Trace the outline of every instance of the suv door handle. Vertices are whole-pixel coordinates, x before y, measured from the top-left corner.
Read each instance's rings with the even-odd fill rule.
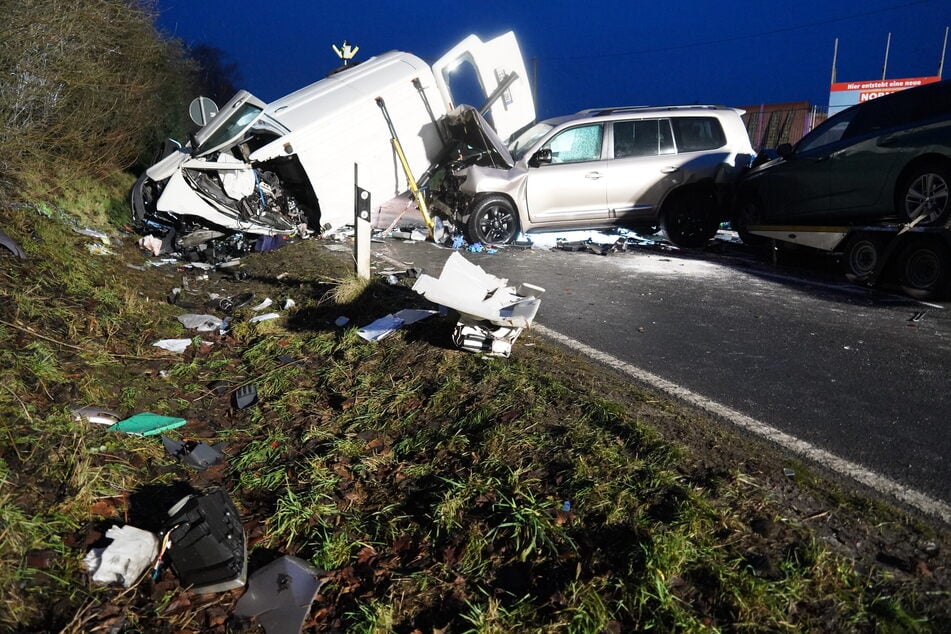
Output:
[[[601,174],[596,171],[592,171],[594,172],[589,172],[585,174],[585,179],[597,180],[601,178]]]
[[[660,169],[661,172],[665,174],[670,174],[676,172],[680,170],[680,168],[676,166],[668,166]]]

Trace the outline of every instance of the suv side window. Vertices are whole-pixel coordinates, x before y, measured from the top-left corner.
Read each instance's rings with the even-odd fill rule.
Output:
[[[673,126],[676,143],[679,152],[688,152],[710,150],[722,147],[726,144],[726,137],[719,120],[713,117],[676,117],[671,119]]]
[[[552,164],[567,163],[597,160],[601,158],[601,152],[603,133],[603,128],[601,124],[595,124],[575,127],[565,130],[557,134],[544,144],[540,149],[550,149],[552,153]]]
[[[674,152],[673,140],[669,120],[645,119],[644,120],[618,121],[613,124],[614,152],[615,158],[655,156]]]

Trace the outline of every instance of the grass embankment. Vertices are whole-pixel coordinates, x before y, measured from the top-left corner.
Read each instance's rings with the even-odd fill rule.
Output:
[[[327,571],[329,578],[307,621],[310,631],[413,632],[848,631],[949,631],[947,535],[915,526],[894,510],[828,491],[799,466],[795,481],[782,475],[783,459],[716,430],[711,422],[524,333],[509,360],[479,358],[450,346],[451,318],[431,318],[373,345],[332,323],[341,313],[358,325],[423,300],[406,289],[373,283],[349,303],[334,303],[335,281],[347,278],[346,262],[312,240],[244,259],[242,282],[231,275],[196,282],[199,271],[126,267],[146,260],[127,235],[108,257],[89,253],[91,239],[73,232],[61,221],[25,208],[4,210],[3,228],[30,254],[25,263],[0,252],[0,427],[0,631],[237,631],[251,626],[229,615],[240,590],[202,597],[186,592],[169,571],[130,590],[91,585],[80,567],[88,545],[113,523],[136,523],[169,489],[218,485],[228,490],[245,521],[252,570],[282,554],[294,554]],[[151,347],[159,338],[188,336],[174,318],[185,311],[163,301],[184,276],[210,290],[294,299],[297,305],[280,320],[249,324],[239,312],[228,335],[202,334],[182,356]],[[166,455],[158,439],[121,435],[72,420],[71,406],[98,404],[128,416],[141,410],[183,417],[190,423],[169,436],[226,443],[226,464],[204,472],[189,471]],[[261,402],[241,412],[207,385],[222,380],[255,385]]]

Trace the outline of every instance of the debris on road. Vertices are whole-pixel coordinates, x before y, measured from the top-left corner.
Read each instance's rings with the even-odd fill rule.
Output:
[[[497,277],[487,273],[480,267],[469,262],[457,251],[448,258],[438,279],[422,274],[414,285],[413,290],[435,303],[458,311],[460,315],[453,337],[454,344],[469,351],[486,353],[490,355],[508,357],[513,343],[524,328],[529,326],[538,310],[544,289],[534,285],[523,283],[517,287],[509,285],[507,279]]]
[[[358,330],[358,335],[368,341],[378,341],[384,338],[403,326],[408,325],[429,317],[438,312],[434,310],[412,309],[404,309],[393,314],[389,314],[384,317],[380,318]]]

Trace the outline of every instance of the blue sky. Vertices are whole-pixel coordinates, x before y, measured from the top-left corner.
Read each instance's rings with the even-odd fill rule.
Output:
[[[796,101],[827,105],[835,38],[839,38],[837,81],[880,79],[885,61],[886,40],[891,32],[887,79],[937,75],[946,26],[951,25],[951,3],[947,0],[830,0],[705,2],[677,0],[645,2],[627,1],[459,2],[420,0],[406,5],[388,0],[328,3],[311,0],[273,0],[267,4],[247,0],[158,0],[159,27],[191,44],[207,43],[223,50],[239,65],[240,86],[269,101],[319,79],[339,63],[330,46],[347,40],[360,47],[357,60],[390,50],[404,50],[433,61],[471,32],[484,39],[514,30],[531,74],[532,60],[537,59],[538,114],[547,117],[607,105],[712,103],[736,106]],[[951,75],[947,59],[944,77]]]

